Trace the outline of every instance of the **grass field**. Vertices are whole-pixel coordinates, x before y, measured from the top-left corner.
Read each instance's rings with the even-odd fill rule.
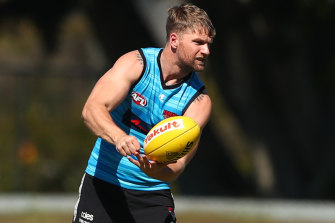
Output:
[[[234,199],[215,197],[175,197],[176,207],[177,223],[331,223],[335,223],[335,202],[317,201],[304,201],[241,199]],[[64,223],[72,221],[72,211],[77,198],[76,195],[63,194],[16,194],[12,195],[0,194],[0,223]]]
[[[311,223],[313,222],[301,221],[281,221],[261,218],[249,217],[245,217],[227,216],[216,214],[218,215],[208,214],[183,213],[181,214],[177,214],[177,222],[180,223]],[[66,222],[70,223],[72,219],[72,213],[58,213],[56,214],[31,212],[33,213],[28,213],[13,215],[8,215],[4,214],[0,215],[0,222],[9,223],[66,223]],[[322,223],[321,221],[317,223]]]

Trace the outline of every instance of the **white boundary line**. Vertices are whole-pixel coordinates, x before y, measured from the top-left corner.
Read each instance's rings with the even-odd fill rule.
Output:
[[[241,217],[268,218],[285,221],[286,220],[303,220],[313,222],[335,222],[335,202],[318,201],[290,200],[249,199],[242,199],[215,197],[189,197],[175,196],[176,214],[188,212],[193,213],[211,213],[219,215],[223,215]],[[13,214],[18,214],[37,211],[36,212],[72,213],[77,199],[77,195],[71,194],[0,194],[0,215]]]

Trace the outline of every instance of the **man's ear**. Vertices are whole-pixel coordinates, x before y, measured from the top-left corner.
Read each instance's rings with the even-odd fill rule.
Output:
[[[172,48],[177,48],[177,47],[179,43],[179,36],[175,33],[171,33],[170,36],[170,44]]]

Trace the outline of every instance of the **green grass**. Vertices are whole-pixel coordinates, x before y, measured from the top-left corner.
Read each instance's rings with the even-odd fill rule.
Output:
[[[217,214],[217,215],[210,214],[192,213],[181,213],[177,215],[177,222],[180,223],[310,223],[312,222],[300,221],[282,221],[267,219],[263,218],[249,217],[226,216]],[[13,215],[6,215],[4,214],[0,215],[0,222],[9,223],[66,223],[66,222],[70,223],[72,219],[72,213],[43,213],[31,212],[33,213],[28,213]],[[317,223],[322,223],[321,221]]]
[[[9,223],[67,223],[65,222],[71,223],[72,217],[72,215],[70,214],[59,213],[55,214],[49,213],[40,213],[32,212],[34,213],[29,213],[13,215],[3,215],[5,214],[0,215],[0,222]]]

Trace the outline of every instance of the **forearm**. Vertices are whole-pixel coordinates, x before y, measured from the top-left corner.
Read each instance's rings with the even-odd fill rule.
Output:
[[[183,157],[178,160],[174,163],[170,163],[160,170],[158,174],[157,172],[157,176],[154,176],[154,178],[164,181],[168,182],[175,181],[181,174],[184,170],[195,154],[197,150],[198,144],[197,144],[193,150],[190,153]]]
[[[184,170],[186,165],[185,164],[182,160],[178,160],[177,162],[173,163],[167,165],[158,172],[156,176],[152,176],[155,178],[166,182],[171,182],[176,180]]]
[[[104,105],[99,105],[95,104],[94,106],[88,102],[84,107],[82,114],[82,119],[83,117],[84,122],[87,126],[94,134],[110,143],[111,143],[115,145],[117,140],[121,137],[127,134],[119,128],[114,122],[110,115],[108,110],[107,109]]]

